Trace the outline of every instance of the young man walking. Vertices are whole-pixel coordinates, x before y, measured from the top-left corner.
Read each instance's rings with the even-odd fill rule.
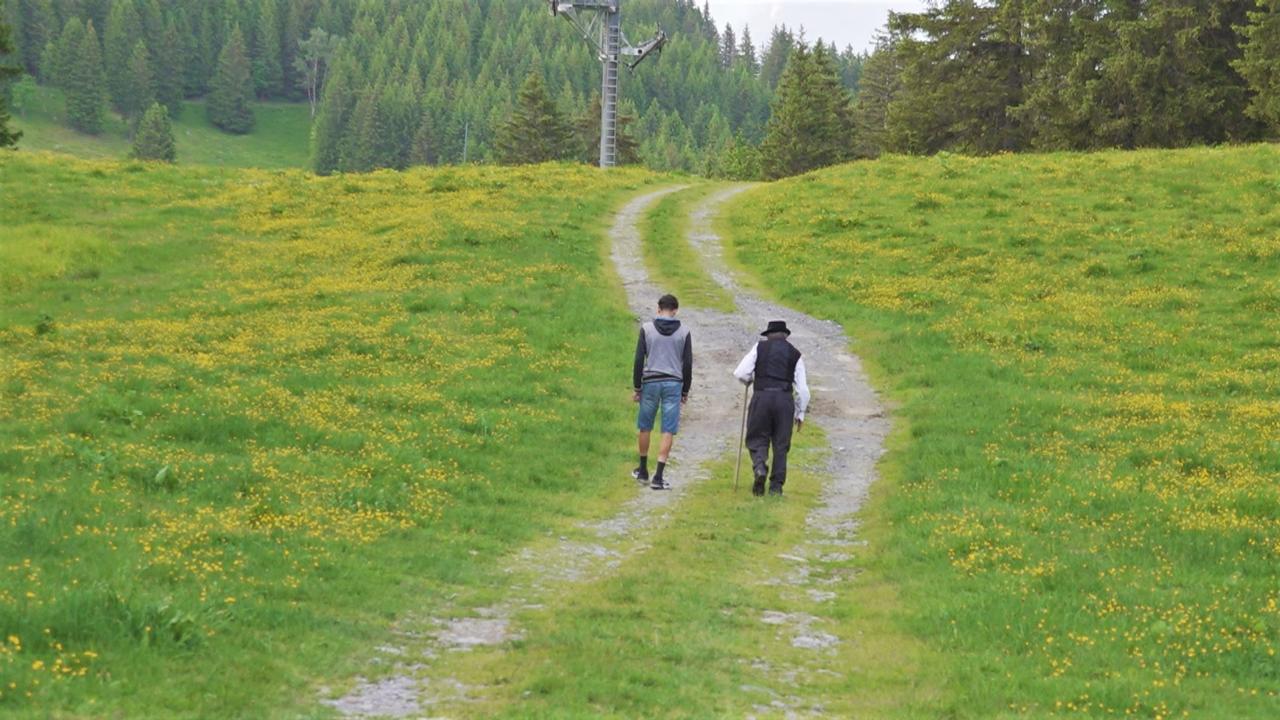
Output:
[[[766,478],[769,482],[768,494],[781,496],[787,473],[787,460],[793,429],[800,431],[810,397],[804,363],[800,352],[788,340],[790,333],[784,321],[770,321],[762,335],[765,339],[753,346],[734,371],[735,377],[745,385],[754,383],[754,392],[749,403],[745,444],[750,453],[754,469],[753,495],[764,496]],[[768,458],[771,445],[773,452],[772,474],[769,473]]]
[[[652,489],[661,490],[670,487],[662,477],[678,427],[681,405],[687,402],[692,380],[693,353],[690,331],[675,318],[679,305],[675,296],[668,294],[659,298],[657,315],[653,320],[643,324],[639,334],[633,367],[633,401],[639,403],[637,422],[638,434],[639,466],[631,474],[642,483],[649,483]],[[655,472],[651,480],[647,463],[652,430],[660,406],[661,410],[661,437]]]

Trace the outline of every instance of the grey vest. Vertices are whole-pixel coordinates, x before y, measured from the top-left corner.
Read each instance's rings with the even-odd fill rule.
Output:
[[[663,335],[656,328],[652,320],[641,326],[645,335],[646,352],[643,376],[643,381],[662,379],[671,379],[683,381],[683,358],[685,343],[689,335],[688,327],[683,324],[671,335]]]

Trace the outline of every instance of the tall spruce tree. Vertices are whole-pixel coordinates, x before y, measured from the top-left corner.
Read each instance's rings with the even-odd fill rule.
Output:
[[[92,21],[89,21],[80,37],[80,46],[75,55],[65,86],[67,119],[72,127],[84,133],[98,134],[102,129],[107,94],[102,59],[98,37]]]
[[[176,158],[176,147],[168,112],[164,105],[154,101],[140,120],[133,142],[131,157],[138,159],[168,162],[173,163]]]
[[[888,149],[887,118],[889,107],[901,91],[901,70],[899,58],[891,41],[886,37],[880,39],[875,50],[864,63],[859,82],[859,90],[853,107],[853,118],[855,138],[854,156],[862,158],[876,158]]]
[[[10,29],[0,17],[0,148],[15,146],[23,133],[13,130],[9,127],[10,117],[7,102],[7,91],[9,83],[21,74],[21,70],[16,66],[8,64],[5,59],[7,55],[13,52],[14,47],[10,38]]]
[[[303,10],[297,2],[287,2],[282,24],[280,46],[281,51],[282,93],[285,98],[292,100],[301,99],[303,91],[299,72],[296,65],[299,42],[303,40],[304,25]]]
[[[1235,67],[1248,83],[1253,95],[1246,110],[1250,116],[1266,124],[1273,133],[1280,132],[1280,0],[1259,0],[1257,9],[1249,13],[1249,24],[1241,30],[1246,38],[1243,50],[1243,56],[1235,62]]]
[[[890,146],[906,152],[929,153],[947,149],[978,153],[1018,150],[1026,146],[1025,127],[1008,109],[1021,103],[1024,95],[1025,57],[1021,33],[1021,15],[1004,10],[1013,4],[995,5],[980,4],[971,0],[949,0],[924,12],[892,15],[890,27],[896,38],[896,51],[902,63],[902,92],[889,109],[888,133]]]
[[[846,160],[851,156],[853,144],[851,98],[840,80],[833,60],[828,50],[820,44],[811,49],[802,42],[794,50],[779,83],[761,152],[762,167],[767,178],[778,178],[793,175]]]
[[[133,0],[114,0],[111,4],[111,8],[103,36],[103,59],[107,70],[106,78],[109,97],[114,107],[125,114],[129,102],[130,82],[127,71],[136,43],[143,40],[143,24]]]
[[[366,88],[355,104],[351,121],[353,128],[352,142],[342,158],[342,169],[347,171],[364,172],[385,166],[381,151],[386,132],[384,120],[379,108],[380,90],[376,88]]]
[[[547,92],[540,73],[535,71],[528,75],[519,93],[518,100],[510,118],[498,131],[495,146],[498,161],[508,165],[538,163],[564,159],[572,154],[573,130]]]
[[[314,123],[312,137],[312,167],[317,174],[326,175],[342,169],[342,143],[347,134],[351,115],[357,98],[351,85],[350,74],[345,64],[337,64],[324,87],[324,99]]]
[[[46,75],[48,83],[61,88],[66,89],[73,68],[76,63],[85,32],[85,25],[78,17],[71,17],[65,23],[61,33],[55,42],[50,65],[47,69]]]
[[[154,78],[150,67],[149,54],[143,42],[138,41],[123,73],[124,79],[120,86],[122,95],[118,100],[119,109],[123,117],[130,123],[137,123],[149,107],[156,101],[154,89]]]
[[[773,30],[768,46],[760,63],[760,68],[759,72],[762,79],[770,88],[776,88],[797,44],[795,36],[784,26],[779,26]]]
[[[220,55],[207,102],[208,118],[212,124],[230,133],[243,134],[250,132],[255,124],[252,103],[254,91],[250,64],[245,48],[243,35],[239,27],[235,25]]]
[[[272,97],[279,97],[283,92],[283,70],[281,62],[281,29],[278,17],[276,0],[260,0],[258,7],[258,16],[254,35],[253,76],[257,97],[264,99]]]
[[[1113,4],[1103,3],[1075,43],[1076,60],[1062,90],[1065,107],[1080,113],[1077,122],[1087,128],[1087,135],[1074,145],[1082,149],[1105,147],[1184,146],[1196,142],[1219,142],[1229,139],[1245,140],[1257,132],[1244,115],[1245,83],[1229,65],[1237,52],[1234,25],[1243,24],[1245,4],[1228,0],[1205,0],[1202,7],[1174,2]]]
[[[41,56],[48,43],[55,38],[59,30],[57,16],[51,0],[8,0],[8,4],[14,6],[11,18],[10,35],[14,63],[28,74],[43,79],[45,70],[41,67]]]
[[[736,62],[738,55],[737,39],[731,24],[726,23],[723,33],[721,34],[720,55],[720,63],[722,68],[730,68]]]
[[[752,39],[749,26],[744,26],[739,46],[738,55],[751,74],[754,75],[759,71],[759,63],[757,57],[757,52]]]
[[[181,113],[183,107],[184,89],[184,73],[179,70],[182,66],[183,60],[182,41],[175,23],[172,20],[166,24],[156,48],[155,55],[157,73],[154,84],[156,100],[166,107],[169,118],[177,118]]]
[[[422,112],[420,116],[418,125],[415,130],[411,143],[409,153],[409,164],[414,165],[424,165],[433,164],[436,160],[434,147],[435,141],[433,125],[429,114]]]

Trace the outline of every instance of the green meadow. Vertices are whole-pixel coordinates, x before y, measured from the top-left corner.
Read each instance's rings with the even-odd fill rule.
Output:
[[[727,213],[735,259],[785,304],[843,323],[893,406],[895,431],[866,520],[871,575],[901,593],[894,625],[932,650],[928,672],[942,683],[935,716],[957,718],[1077,716],[1273,718],[1280,714],[1280,287],[1280,146],[993,157],[886,158],[817,172],[745,193]]]
[[[0,705],[0,715],[19,717],[291,717],[315,711],[319,682],[353,677],[394,616],[467,587],[495,585],[498,561],[531,537],[633,488],[620,484],[633,438],[629,403],[613,401],[625,385],[634,329],[604,249],[603,226],[615,204],[656,178],[639,170],[608,173],[578,166],[426,170],[321,179],[306,174],[84,161],[22,152],[0,156],[0,356]]]
[[[1159,152],[879,159],[756,187],[733,200],[718,223],[743,282],[803,311],[842,322],[890,405],[895,430],[860,531],[868,545],[812,566],[845,589],[820,609],[850,641],[815,659],[759,618],[794,601],[776,584],[819,496],[826,443],[818,426],[798,437],[797,482],[784,503],[729,496],[730,455],[610,572],[518,615],[523,636],[506,647],[451,659],[451,676],[486,689],[485,700],[453,714],[480,717],[770,717],[775,668],[803,669],[785,683],[792,708],[822,707],[833,718],[1149,717],[1275,718],[1280,704],[1280,172],[1280,147]],[[0,689],[0,715],[16,717],[315,717],[335,714],[317,702],[349,687],[396,621],[429,612],[473,613],[507,594],[513,552],[572,535],[632,497],[633,407],[625,401],[635,329],[605,245],[612,212],[628,198],[673,178],[572,166],[442,168],[319,178],[299,171],[84,160],[26,151],[0,154]],[[683,237],[689,210],[719,186],[697,184],[654,205],[642,224],[650,266],[691,305],[725,306]]]
[[[183,111],[172,121],[179,165],[197,164],[230,167],[281,169],[306,167],[309,161],[311,123],[309,105],[302,103],[260,102],[254,104],[255,128],[248,135],[234,135],[223,132],[208,122],[203,101],[185,101]],[[114,113],[107,113],[103,132],[98,135],[86,135],[67,126],[63,120],[65,113],[62,92],[54,88],[38,87],[30,108],[14,113],[13,126],[24,134],[18,144],[22,151],[49,151],[91,159],[123,159],[129,155],[132,145],[126,124]]]

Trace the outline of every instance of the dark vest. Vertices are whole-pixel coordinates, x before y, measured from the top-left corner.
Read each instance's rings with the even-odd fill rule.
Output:
[[[784,338],[759,341],[757,348],[757,356],[754,373],[754,391],[776,390],[791,391],[795,376],[795,369],[801,357],[801,353]]]

